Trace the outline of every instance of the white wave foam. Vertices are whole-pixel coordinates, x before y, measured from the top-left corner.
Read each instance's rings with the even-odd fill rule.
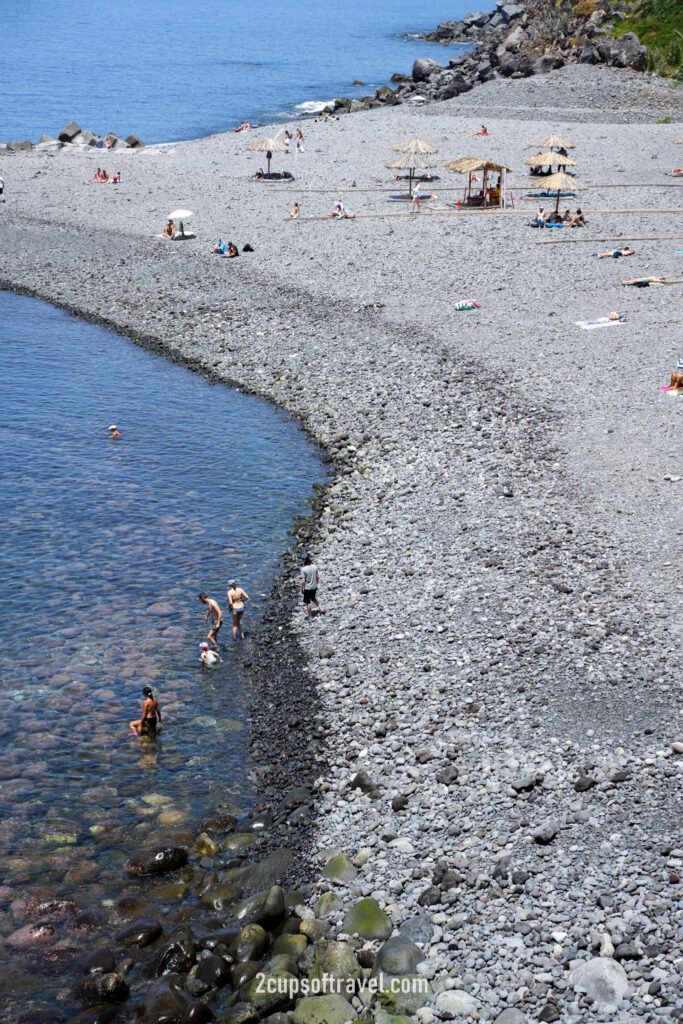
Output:
[[[296,105],[295,109],[300,110],[306,113],[319,113],[328,106],[333,107],[336,100],[332,99],[327,101],[310,101],[301,103]]]

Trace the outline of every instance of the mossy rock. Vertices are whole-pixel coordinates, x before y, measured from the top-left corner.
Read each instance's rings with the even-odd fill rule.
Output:
[[[323,871],[323,875],[330,880],[346,883],[353,881],[357,876],[357,870],[348,857],[344,854],[339,854],[332,857],[326,861]]]
[[[213,857],[217,855],[221,849],[220,845],[216,842],[206,833],[201,833],[195,840],[194,849],[202,856]]]
[[[185,882],[177,882],[158,886],[153,889],[151,893],[152,898],[162,903],[176,903],[181,901],[186,897],[189,890],[189,885]]]
[[[324,995],[304,998],[299,1002],[291,1016],[292,1024],[347,1024],[355,1019],[356,1013],[350,1003],[339,995]]]
[[[393,1015],[384,1010],[380,1009],[375,1015],[374,1020],[375,1024],[415,1024],[411,1017],[403,1015]]]
[[[381,946],[376,956],[372,972],[373,977],[385,974],[391,976],[401,976],[414,973],[418,964],[425,960],[425,955],[411,940],[401,934],[390,938]]]
[[[367,897],[357,902],[346,914],[343,921],[343,931],[351,935],[356,934],[365,939],[386,939],[391,936],[393,929],[392,922],[374,899]]]
[[[270,971],[284,971],[296,975],[300,974],[297,963],[291,955],[280,953],[269,958],[267,968]]]
[[[272,946],[271,951],[272,955],[284,954],[290,956],[296,961],[300,959],[307,947],[308,941],[305,935],[299,934],[281,934],[275,941]]]
[[[302,905],[306,903],[306,894],[300,890],[291,890],[285,894],[285,907],[288,909],[294,909],[297,905]]]
[[[285,1010],[292,1005],[297,988],[298,981],[296,975],[280,970],[264,971],[256,976],[240,990],[240,996],[242,1000],[253,1005],[261,1017],[280,1010]]]
[[[312,943],[318,942],[323,939],[329,929],[329,923],[316,918],[302,920],[299,924],[299,932],[307,938]]]
[[[419,975],[404,975],[399,977],[394,977],[390,980],[386,979],[386,987],[379,992],[379,999],[383,1009],[390,1015],[412,1015],[429,1001],[432,995],[431,985],[425,978]]]
[[[385,98],[390,95],[391,95],[392,91],[387,85],[383,85],[380,90],[380,97]]]
[[[351,947],[343,942],[329,941],[319,945],[315,950],[312,969],[309,974],[309,981],[319,980],[324,986],[326,979],[330,979],[332,983],[329,988],[338,989],[339,982],[345,990],[344,994],[350,996],[354,994],[356,987],[362,976],[362,970]]]
[[[260,925],[251,923],[245,926],[236,938],[230,950],[236,963],[258,960],[265,951],[268,945],[268,935]]]
[[[327,919],[335,915],[343,906],[343,901],[339,895],[333,892],[326,892],[318,900],[315,907],[316,917],[323,919]]]

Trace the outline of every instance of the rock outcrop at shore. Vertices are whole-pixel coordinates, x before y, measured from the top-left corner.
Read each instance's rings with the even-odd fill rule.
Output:
[[[450,58],[446,67],[434,58],[418,58],[414,63],[411,75],[395,74],[391,80],[398,84],[395,91],[386,90],[379,96],[351,101],[338,99],[334,109],[350,111],[383,105],[451,99],[495,77],[519,78],[548,73],[570,63],[602,64],[639,71],[647,69],[647,51],[634,33],[627,33],[618,38],[613,37],[614,28],[625,16],[611,0],[581,0],[568,9],[560,9],[544,0],[523,0],[519,3],[498,0],[493,12],[472,12],[459,22],[451,20],[441,23],[434,31],[421,35],[425,40],[445,45],[467,44],[473,48]]]
[[[72,121],[55,137],[44,134],[36,145],[29,139],[20,141],[12,140],[5,144],[0,143],[0,151],[4,150],[8,152],[27,152],[36,149],[40,151],[57,151],[65,147],[96,148],[100,142],[100,147],[108,150],[139,149],[144,148],[144,144],[136,135],[131,134],[124,140],[113,132],[109,132],[102,137],[87,129],[82,130],[76,122]]]

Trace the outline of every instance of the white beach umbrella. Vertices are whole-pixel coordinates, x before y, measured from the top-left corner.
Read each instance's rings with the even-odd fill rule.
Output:
[[[193,212],[186,209],[178,208],[171,212],[168,216],[168,220],[183,220],[187,219],[192,216],[193,216]]]

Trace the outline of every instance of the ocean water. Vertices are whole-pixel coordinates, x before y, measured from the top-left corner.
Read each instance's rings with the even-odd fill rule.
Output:
[[[326,472],[317,450],[293,421],[259,400],[209,382],[110,333],[31,299],[0,291],[0,642],[0,862],[0,944],[27,920],[24,900],[71,897],[80,909],[110,912],[126,889],[121,861],[135,847],[178,832],[190,832],[219,801],[244,812],[254,803],[246,776],[249,628],[257,620],[295,516],[303,511]],[[27,970],[27,951],[6,947],[2,983],[23,1008],[52,988],[41,971],[71,970],[74,948],[88,940],[61,923],[44,959]],[[207,630],[198,594],[203,588],[226,609],[226,582],[234,576],[249,594],[245,643],[233,644],[228,621],[222,630],[223,664],[216,670],[201,669],[198,646]],[[128,723],[139,716],[142,684],[154,687],[165,723],[157,739],[130,737]],[[122,438],[112,442],[106,430],[114,421]]]
[[[418,5],[408,0],[347,0],[346,4],[320,3],[309,0],[192,0],[117,0],[116,4],[87,3],[82,0],[2,0],[0,140],[31,138],[35,143],[43,133],[55,135],[72,119],[102,135],[110,129],[125,137],[133,131],[148,143],[194,138],[236,127],[242,120],[263,121],[293,113],[298,104],[372,93],[376,85],[387,83],[393,71],[409,73],[415,58],[424,55],[446,58],[456,51],[402,36],[433,29],[442,20],[462,18],[472,6],[471,0],[428,0]],[[368,84],[353,88],[354,79]]]

